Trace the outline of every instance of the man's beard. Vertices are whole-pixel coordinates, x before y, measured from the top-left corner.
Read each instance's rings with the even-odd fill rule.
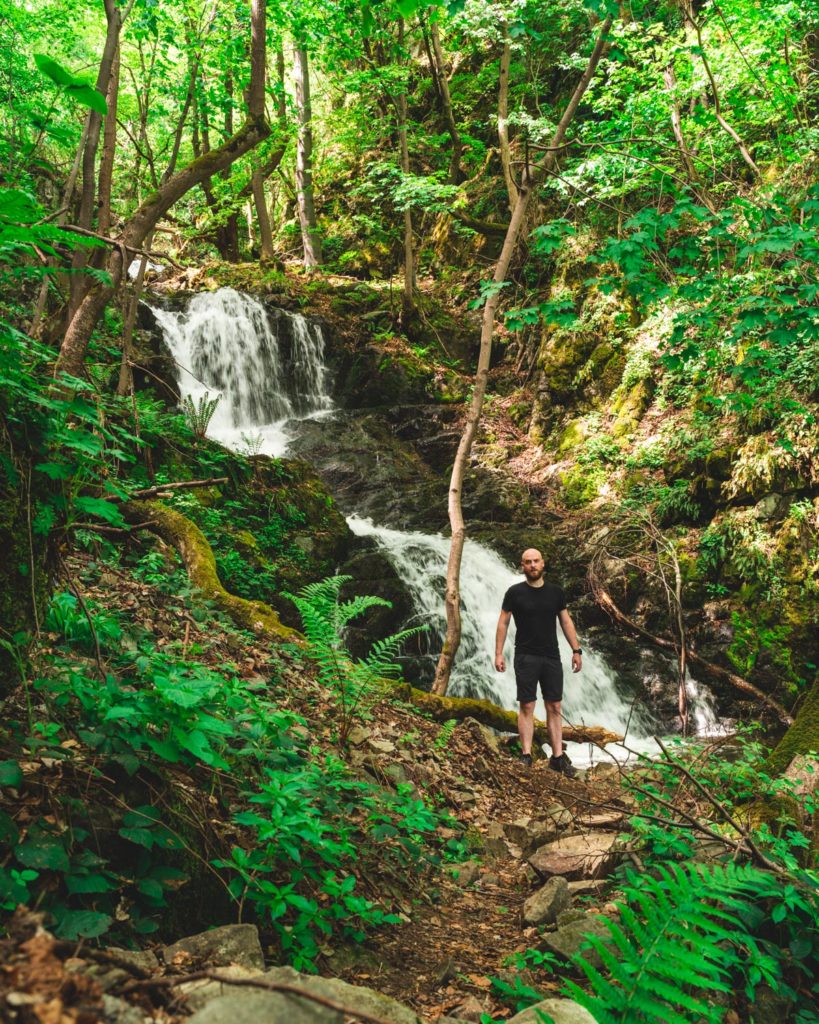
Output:
[[[524,573],[528,580],[536,580],[541,578],[545,570],[545,566],[543,569],[524,569]]]

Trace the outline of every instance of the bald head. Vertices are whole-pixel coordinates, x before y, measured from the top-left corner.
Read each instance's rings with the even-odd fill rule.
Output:
[[[542,586],[543,582],[543,575],[545,568],[545,564],[541,553],[536,549],[531,548],[524,551],[521,557],[521,567],[525,575],[527,583],[534,586]]]

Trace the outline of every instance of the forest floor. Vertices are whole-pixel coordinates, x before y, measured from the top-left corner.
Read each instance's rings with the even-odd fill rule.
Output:
[[[419,797],[455,818],[444,832],[461,838],[471,859],[439,868],[419,865],[419,872],[358,878],[363,895],[389,901],[405,923],[381,928],[360,945],[324,949],[318,973],[375,989],[413,1007],[426,1021],[449,1015],[477,1021],[483,1012],[502,1017],[512,1012],[491,979],[513,983],[515,956],[539,945],[538,929],[524,926],[523,903],[539,883],[522,854],[499,836],[505,826],[567,810],[566,831],[577,832],[592,815],[625,806],[617,772],[605,759],[574,781],[550,770],[545,758],[525,769],[508,744],[470,719],[448,729],[398,702],[386,699],[358,726],[346,758],[359,773],[384,785],[408,782]],[[86,555],[74,555],[67,561],[73,587],[90,605],[119,615],[139,632],[140,641],[183,652],[208,665],[248,678],[265,677],[276,655],[215,620],[192,617],[190,600],[134,577],[127,567],[97,563]],[[333,751],[330,725],[331,698],[311,679],[292,669],[287,672],[287,691],[276,691],[286,705],[303,714],[318,746]],[[39,782],[41,808],[31,796],[21,818],[31,820],[50,808],[50,790],[70,782],[59,763],[34,756],[24,766],[27,780]],[[609,913],[601,882],[577,883],[572,906],[589,912]],[[537,988],[546,996],[560,989],[562,971],[551,977],[538,970]],[[227,815],[224,821],[212,820],[214,832],[224,831],[224,842],[235,842],[235,829]],[[43,983],[53,987],[56,967],[43,974]],[[105,794],[84,793],[88,802],[107,799]],[[54,638],[44,634],[43,656]],[[157,1019],[179,1021],[164,1010]],[[163,934],[171,942],[183,936]],[[8,808],[21,820],[19,808]]]

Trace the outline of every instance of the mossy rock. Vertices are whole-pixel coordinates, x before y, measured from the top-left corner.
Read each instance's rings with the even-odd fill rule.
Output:
[[[570,508],[581,508],[598,498],[601,485],[605,482],[607,474],[602,468],[598,467],[575,465],[561,476],[564,503]]]
[[[590,430],[585,419],[579,418],[568,422],[564,428],[557,444],[557,451],[559,455],[566,455],[573,454],[582,448],[583,444],[590,434]]]
[[[630,388],[617,395],[611,405],[611,411],[614,416],[614,421],[611,428],[612,435],[616,437],[624,437],[634,433],[650,403],[654,390],[652,380],[643,380],[635,384]]]
[[[597,345],[582,372],[583,377],[589,380],[597,394],[604,397],[612,394],[620,383],[626,362],[625,354],[621,351],[616,350],[610,342],[604,341]]]

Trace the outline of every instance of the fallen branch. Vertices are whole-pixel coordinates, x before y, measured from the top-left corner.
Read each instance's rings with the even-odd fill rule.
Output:
[[[414,688],[406,683],[396,688],[395,693],[439,721],[455,720],[461,721],[467,718],[474,718],[482,724],[501,732],[517,732],[517,712],[503,708],[485,699],[453,697],[439,695]],[[592,743],[605,748],[606,744],[622,742],[623,737],[599,726],[576,727],[563,724],[563,741],[582,743]],[[535,740],[541,744],[548,743],[548,734],[545,722],[535,720]]]
[[[689,649],[687,655],[689,664],[699,666],[708,676],[728,682],[737,689],[749,694],[769,706],[783,723],[789,725],[793,724],[793,718],[783,706],[773,698],[748,681],[734,673],[708,661]],[[606,590],[596,583],[593,587],[594,596],[598,603],[614,620],[660,648],[679,654],[673,641],[650,633],[625,615],[617,606]]]
[[[185,975],[171,976],[131,981],[120,991],[124,994],[149,988],[166,988],[201,980],[210,980],[229,985],[258,988],[270,992],[279,992],[299,997],[316,1003],[341,1014],[345,1017],[351,1017],[376,1024],[392,1024],[390,1020],[356,1008],[349,1007],[330,998],[313,992],[306,988],[288,983],[268,981],[262,978],[241,978],[227,976],[212,970],[203,970]]]
[[[129,497],[129,500],[137,499],[141,500],[150,498],[162,493],[175,490],[201,488],[212,486],[228,482],[228,477],[221,477],[207,479],[177,482],[159,485],[153,487],[132,492]]]

